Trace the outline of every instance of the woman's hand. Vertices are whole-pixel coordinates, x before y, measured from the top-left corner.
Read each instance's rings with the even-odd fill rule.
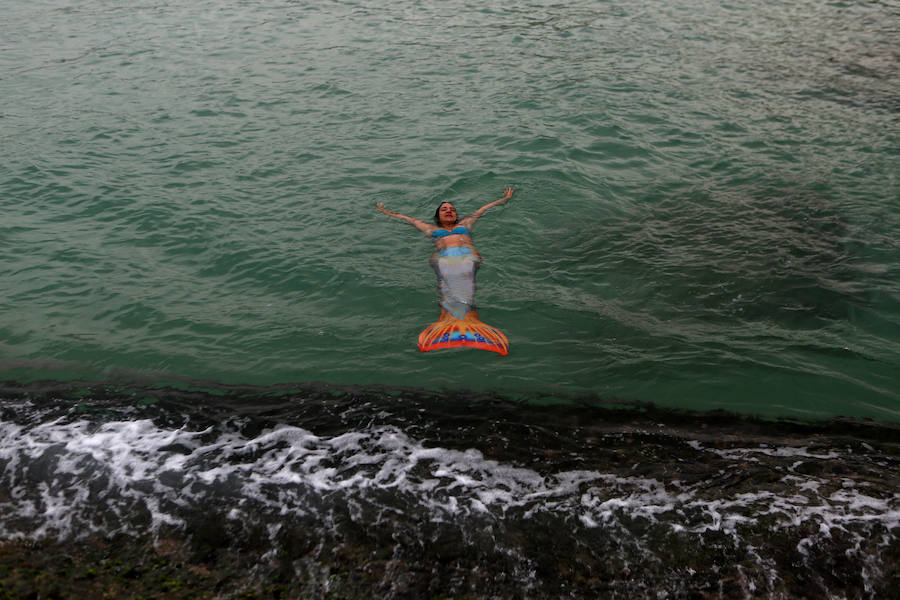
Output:
[[[468,227],[471,227],[487,210],[504,202],[511,198],[513,196],[514,192],[513,188],[507,187],[502,197],[483,206],[467,217],[459,221],[459,223]]]
[[[383,202],[377,202],[375,208],[379,211],[393,218],[399,219],[412,225],[421,231],[429,234],[435,228],[434,226],[419,220],[400,213],[391,211],[385,208]]]

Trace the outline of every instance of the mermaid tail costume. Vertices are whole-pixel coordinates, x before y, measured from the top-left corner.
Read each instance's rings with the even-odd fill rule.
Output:
[[[469,247],[450,247],[435,253],[430,262],[438,278],[441,312],[440,319],[423,330],[418,339],[418,347],[423,352],[439,349],[457,347],[469,347],[493,351],[501,355],[507,355],[509,347],[508,339],[501,331],[480,321],[474,302],[476,285],[475,276],[481,260]]]

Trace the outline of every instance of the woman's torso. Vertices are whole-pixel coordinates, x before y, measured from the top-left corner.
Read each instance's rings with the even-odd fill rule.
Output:
[[[446,249],[456,247],[465,247],[471,249],[474,254],[480,259],[473,242],[471,229],[463,225],[458,224],[450,228],[436,228],[431,232],[431,236],[435,244],[435,250],[439,252]]]

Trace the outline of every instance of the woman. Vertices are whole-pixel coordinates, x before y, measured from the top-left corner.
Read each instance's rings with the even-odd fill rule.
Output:
[[[460,220],[452,203],[443,201],[437,208],[434,215],[434,225],[405,215],[387,210],[381,202],[376,205],[376,209],[389,216],[409,223],[433,239],[435,246],[435,251],[429,262],[437,275],[440,292],[441,319],[427,328],[419,336],[418,347],[423,352],[435,349],[464,346],[491,350],[503,355],[508,354],[508,340],[502,332],[481,322],[475,309],[475,275],[482,259],[473,245],[471,230],[475,223],[487,210],[508,200],[514,193],[513,188],[507,188],[501,198],[483,206],[470,215]]]

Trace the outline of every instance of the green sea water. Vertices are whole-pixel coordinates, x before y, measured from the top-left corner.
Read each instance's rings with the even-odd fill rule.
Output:
[[[297,382],[494,390],[510,395],[597,396],[683,408],[820,418],[842,415],[900,421],[900,143],[900,61],[896,46],[900,3],[883,2],[654,0],[557,2],[200,0],[9,0],[0,6],[0,370],[6,380],[174,381],[269,385]],[[512,352],[503,359],[482,351],[418,352],[415,337],[438,313],[435,279],[427,263],[432,244],[414,229],[374,211],[374,203],[426,220],[441,201],[453,201],[463,215],[500,196],[507,185],[517,194],[477,223],[474,240],[483,257],[477,298],[482,320],[507,332]]]

